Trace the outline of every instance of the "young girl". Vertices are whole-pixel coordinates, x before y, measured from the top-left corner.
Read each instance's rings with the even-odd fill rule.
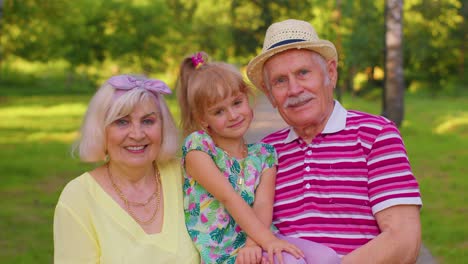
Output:
[[[184,201],[185,219],[188,232],[200,253],[203,263],[260,263],[262,259],[262,248],[265,252],[262,260],[273,263],[274,255],[279,263],[306,263],[309,252],[320,252],[323,258],[316,253],[308,263],[339,263],[339,259],[335,252],[327,247],[308,241],[275,235],[276,229],[271,225],[277,157],[273,147],[264,143],[246,144],[244,137],[253,118],[253,113],[248,101],[249,89],[238,70],[231,65],[220,62],[208,62],[208,56],[204,53],[198,53],[183,60],[180,70],[177,92],[180,106],[183,132],[186,137],[183,148],[182,164],[184,171]],[[290,253],[279,254],[284,250]]]

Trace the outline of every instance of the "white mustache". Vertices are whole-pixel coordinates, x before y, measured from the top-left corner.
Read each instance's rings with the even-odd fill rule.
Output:
[[[286,100],[283,105],[284,108],[296,105],[308,100],[313,99],[316,97],[312,94],[307,92],[304,93],[302,93],[298,96],[290,97],[289,96]]]

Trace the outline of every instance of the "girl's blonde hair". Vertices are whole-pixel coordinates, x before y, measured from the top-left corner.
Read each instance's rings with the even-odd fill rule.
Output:
[[[107,82],[100,87],[91,100],[81,126],[81,133],[80,137],[75,143],[73,147],[73,153],[77,153],[82,161],[89,162],[97,162],[106,160],[106,135],[105,131],[107,126],[119,118],[129,115],[137,104],[148,105],[154,100],[158,109],[158,113],[162,121],[162,143],[158,157],[156,161],[163,163],[167,162],[174,158],[178,148],[178,132],[173,118],[161,93],[156,96],[147,90],[142,88],[135,88],[116,98],[115,94],[116,89]]]
[[[181,116],[181,126],[183,131],[184,137],[197,130],[203,129],[199,122],[205,111],[208,107],[233,95],[240,93],[251,95],[251,90],[244,80],[242,75],[238,69],[230,64],[222,62],[209,62],[209,57],[204,51],[187,57],[186,56],[180,66],[180,72],[176,87]],[[197,65],[194,65],[192,58],[200,53],[203,62]]]

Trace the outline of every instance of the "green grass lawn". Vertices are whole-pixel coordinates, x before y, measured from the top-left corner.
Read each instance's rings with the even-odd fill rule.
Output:
[[[33,97],[0,97],[0,143],[2,150],[0,154],[0,170],[1,174],[0,195],[0,263],[52,263],[53,248],[52,231],[53,211],[60,192],[67,182],[93,166],[70,158],[70,148],[90,96],[35,96]],[[408,97],[406,101],[406,117],[401,131],[407,147],[414,172],[420,184],[424,203],[422,211],[423,241],[440,263],[463,263],[468,247],[468,227],[463,224],[467,221],[468,209],[464,204],[467,200],[468,178],[464,174],[464,165],[468,160],[468,97],[429,99]],[[380,104],[377,100],[372,102],[357,98],[345,97],[343,101],[346,107],[379,114]],[[172,101],[171,109],[176,113],[175,101]]]

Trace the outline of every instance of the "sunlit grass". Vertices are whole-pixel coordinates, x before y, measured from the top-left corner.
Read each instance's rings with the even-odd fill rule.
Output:
[[[420,185],[423,202],[423,207],[421,211],[421,218],[423,229],[423,241],[440,263],[464,263],[466,254],[468,250],[468,227],[464,224],[468,218],[468,208],[466,204],[468,197],[466,190],[468,189],[468,177],[466,177],[466,164],[468,157],[468,101],[468,97],[450,98],[437,98],[439,99],[407,96],[405,103],[405,121],[400,129],[406,146],[413,171]],[[376,114],[380,114],[380,104],[363,100],[359,98],[344,97],[344,103],[345,107],[367,111]]]
[[[0,232],[0,263],[52,263],[52,220],[55,204],[64,184],[95,165],[82,163],[70,156],[70,145],[78,135],[77,131],[91,95],[83,96],[43,96],[21,97],[0,97],[0,148],[0,175],[2,182],[0,186]],[[401,129],[415,176],[420,184],[424,205],[421,212],[424,243],[441,263],[463,263],[468,245],[468,228],[463,223],[468,219],[467,198],[468,180],[465,167],[468,156],[468,122],[468,98],[441,98],[437,99],[408,97],[405,104],[406,108],[405,120]],[[345,96],[343,100],[344,107],[380,114],[380,102]],[[170,97],[169,102],[171,111],[178,117],[178,109],[174,97]]]
[[[467,131],[468,123],[468,111],[465,112],[457,113],[457,116],[450,116],[446,117],[444,121],[440,122],[440,124],[436,127],[435,128],[435,132],[438,134],[444,134],[448,132],[456,133],[461,135],[466,136],[468,135],[468,129]]]
[[[76,139],[77,135],[77,124],[79,124],[86,109],[86,102],[76,103],[77,102],[60,103],[53,105],[40,105],[32,103],[34,100],[30,102],[22,102],[19,104],[5,106],[0,108],[0,116],[3,116],[0,120],[0,144],[11,144],[29,142],[43,142],[56,141],[68,143]]]
[[[75,140],[78,136],[77,128],[81,121],[87,107],[87,101],[84,97],[76,100],[82,100],[82,102],[68,102],[66,103],[55,100],[55,105],[49,100],[44,100],[43,104],[36,98],[31,98],[28,101],[23,98],[18,98],[6,106],[0,107],[0,114],[3,118],[0,121],[0,144],[5,143],[38,142],[43,142],[56,141],[65,143],[69,143]],[[175,116],[178,116],[178,109],[176,109],[175,104],[171,102],[170,107]]]

